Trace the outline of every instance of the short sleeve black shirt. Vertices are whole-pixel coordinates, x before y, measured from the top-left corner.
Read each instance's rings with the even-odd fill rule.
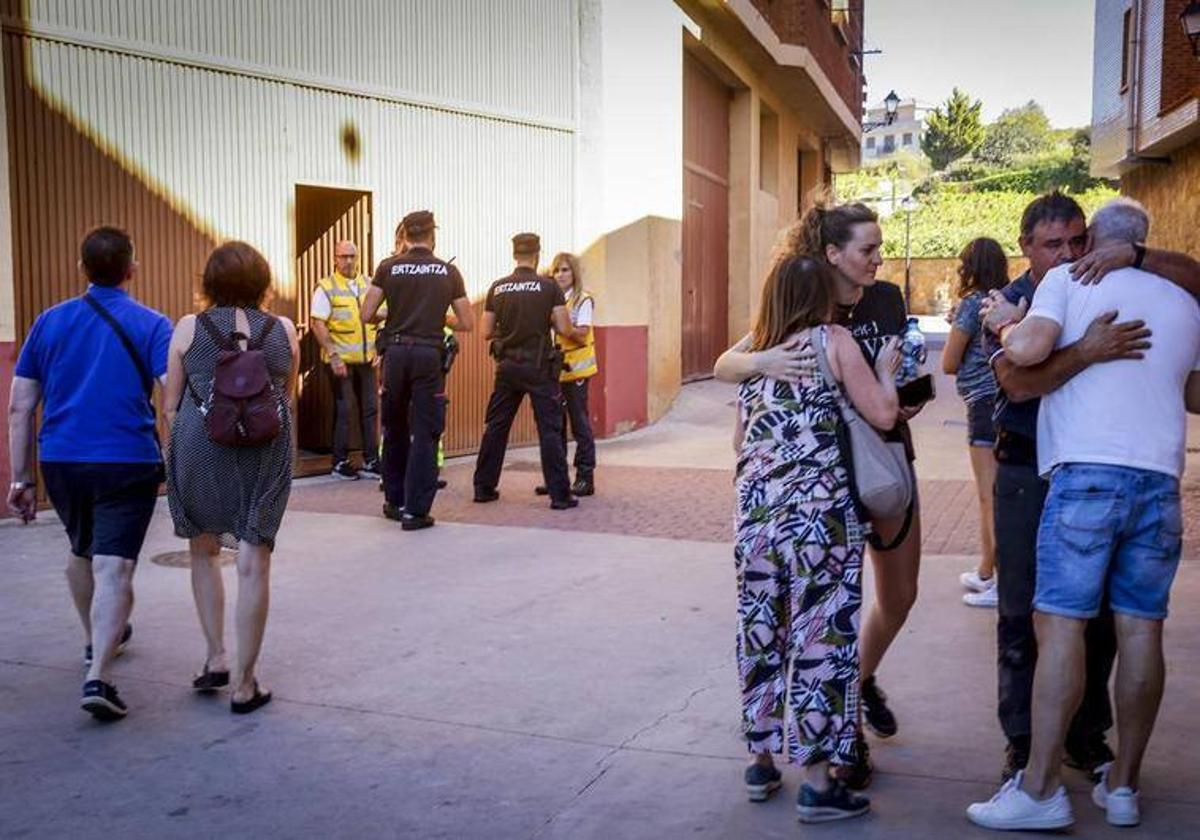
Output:
[[[547,344],[551,327],[553,308],[566,305],[564,293],[554,280],[538,275],[532,268],[518,267],[513,274],[495,281],[489,289],[484,306],[485,311],[494,313],[496,317],[495,338],[502,342],[505,350],[515,350],[537,355]]]
[[[907,325],[907,312],[902,293],[896,284],[880,281],[864,289],[862,297],[858,303],[848,310],[843,309],[839,322],[849,330],[859,345],[869,365],[873,366],[887,338],[904,336]]]
[[[429,249],[417,247],[409,250],[406,254],[390,257],[382,261],[376,270],[371,284],[383,290],[387,304],[387,315],[385,330],[390,334],[442,340],[446,313],[452,301],[466,296],[465,284],[458,269],[433,255]]]

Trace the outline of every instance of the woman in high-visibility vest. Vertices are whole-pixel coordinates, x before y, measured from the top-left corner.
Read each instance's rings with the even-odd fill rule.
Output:
[[[583,287],[579,259],[571,253],[559,252],[550,263],[550,273],[565,293],[573,327],[569,335],[557,335],[557,342],[564,355],[563,369],[560,378],[565,414],[563,430],[565,442],[568,423],[576,444],[574,462],[576,478],[571,490],[575,496],[589,496],[594,493],[595,447],[588,406],[588,382],[598,371],[594,338],[594,298]]]

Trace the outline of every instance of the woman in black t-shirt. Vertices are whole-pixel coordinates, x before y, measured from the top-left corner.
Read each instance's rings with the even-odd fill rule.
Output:
[[[842,324],[850,330],[871,365],[889,338],[903,336],[908,318],[902,295],[894,284],[876,282],[876,273],[881,265],[882,234],[875,211],[860,203],[812,208],[785,233],[775,259],[803,253],[819,257],[834,267]],[[880,661],[906,620],[917,594],[921,535],[919,502],[914,494],[911,522],[901,542],[888,550],[868,549],[874,568],[876,595],[861,628],[859,652],[862,683],[863,715],[866,725],[880,737],[891,737],[898,729],[896,721],[873,677]],[[758,374],[781,378],[795,378],[814,364],[809,349],[792,343],[752,354],[745,338],[719,358],[713,373],[720,380],[738,382]],[[846,774],[847,785],[860,789],[869,783],[872,771],[867,744],[860,734],[857,763]],[[873,529],[883,543],[890,546],[904,529],[904,519],[872,522]],[[912,461],[911,437],[906,422],[920,410],[902,408],[900,421],[886,439],[904,442]]]

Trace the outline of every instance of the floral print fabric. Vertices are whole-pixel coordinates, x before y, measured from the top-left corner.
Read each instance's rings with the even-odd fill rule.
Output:
[[[735,553],[739,599],[737,653],[743,705],[743,728],[751,752],[785,752],[789,761],[805,765],[824,760],[836,765],[853,763],[859,704],[858,624],[860,615],[863,532],[854,508],[837,441],[840,418],[834,393],[818,374],[792,382],[756,377],[740,385],[738,406],[745,433],[736,470],[737,503]],[[824,335],[814,330],[801,336],[805,340]]]

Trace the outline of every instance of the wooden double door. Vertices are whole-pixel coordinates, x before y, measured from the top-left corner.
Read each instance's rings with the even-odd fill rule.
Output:
[[[715,360],[728,345],[728,330],[730,149],[729,136],[730,90],[692,54],[684,53],[684,128],[683,147],[684,169],[684,199],[682,271],[682,376],[685,381],[711,376]]]

